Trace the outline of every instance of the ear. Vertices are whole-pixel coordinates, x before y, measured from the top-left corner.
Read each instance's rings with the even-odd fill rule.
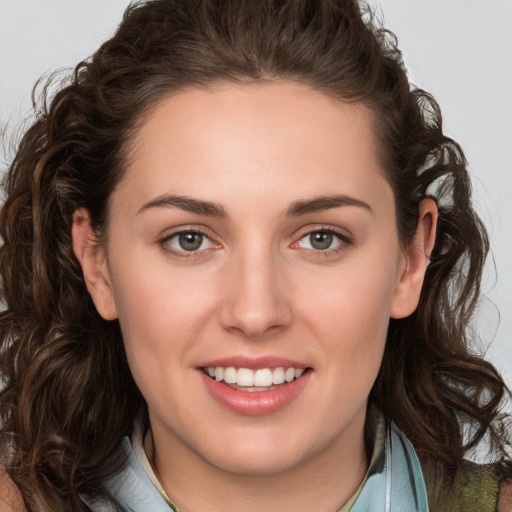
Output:
[[[404,253],[405,258],[403,267],[396,287],[391,306],[390,317],[397,319],[406,317],[414,312],[418,304],[426,270],[428,266],[431,253],[434,247],[438,214],[436,203],[431,198],[426,198],[420,203],[418,220],[416,232],[412,240],[408,243]]]
[[[82,208],[74,212],[73,217],[72,231],[73,245],[74,252],[81,266],[87,288],[91,296],[100,315],[106,320],[115,320],[118,316],[107,263],[105,248],[97,241],[91,225],[90,215],[87,209]]]

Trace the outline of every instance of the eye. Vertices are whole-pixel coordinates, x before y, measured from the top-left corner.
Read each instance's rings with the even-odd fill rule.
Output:
[[[324,251],[335,250],[344,244],[348,243],[348,239],[344,236],[331,229],[321,229],[308,232],[308,233],[301,237],[297,244],[300,248],[318,251]]]
[[[182,231],[173,234],[163,239],[161,243],[165,249],[173,253],[177,253],[184,256],[188,253],[199,252],[212,248],[216,246],[210,239],[209,237],[202,233],[197,231]]]

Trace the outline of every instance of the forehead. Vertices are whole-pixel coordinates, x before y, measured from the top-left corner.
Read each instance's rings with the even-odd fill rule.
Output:
[[[132,154],[143,148],[149,140],[157,140],[162,130],[169,136],[192,137],[196,143],[207,142],[221,143],[219,139],[236,133],[240,136],[251,135],[251,144],[256,145],[261,139],[255,137],[257,127],[263,127],[261,134],[265,136],[270,133],[286,136],[296,137],[309,131],[308,136],[314,144],[316,138],[321,138],[327,143],[339,135],[342,129],[344,139],[350,136],[357,137],[361,130],[365,130],[367,149],[374,149],[373,124],[372,120],[373,112],[361,103],[340,101],[314,88],[291,81],[243,84],[220,83],[207,87],[190,87],[169,95],[160,101],[144,116],[131,146]],[[208,139],[204,138],[204,128],[221,130],[211,130]],[[325,137],[329,131],[333,136]]]
[[[265,198],[270,192],[276,197],[293,200],[293,195],[332,194],[332,187],[341,186],[340,193],[370,196],[378,191],[385,177],[379,163],[370,111],[364,105],[342,103],[314,89],[292,82],[244,85],[223,84],[207,89],[192,88],[172,95],[160,101],[144,119],[131,141],[127,172],[119,188],[132,186],[139,200],[149,200],[163,193],[180,193],[208,198],[214,195],[221,202],[234,192],[239,196]]]

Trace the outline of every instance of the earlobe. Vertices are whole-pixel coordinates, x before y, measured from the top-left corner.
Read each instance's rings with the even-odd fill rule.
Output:
[[[105,249],[102,245],[98,243],[94,234],[91,224],[89,213],[87,209],[82,208],[75,211],[73,215],[72,231],[73,249],[76,257],[80,263],[87,288],[91,296],[100,315],[106,320],[113,320],[117,318],[117,310],[109,274]]]
[[[438,212],[436,203],[431,198],[425,198],[420,204],[416,233],[405,249],[405,263],[397,284],[391,306],[390,317],[397,319],[406,317],[413,313],[418,304],[425,275],[429,262],[430,256],[434,247],[435,241]]]

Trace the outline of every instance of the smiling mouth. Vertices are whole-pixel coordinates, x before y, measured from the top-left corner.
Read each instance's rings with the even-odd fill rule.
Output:
[[[292,382],[302,377],[310,368],[304,368],[283,367],[271,368],[263,368],[254,370],[247,368],[223,367],[206,367],[201,370],[213,380],[220,382],[236,390],[252,392],[265,391],[269,391]]]

